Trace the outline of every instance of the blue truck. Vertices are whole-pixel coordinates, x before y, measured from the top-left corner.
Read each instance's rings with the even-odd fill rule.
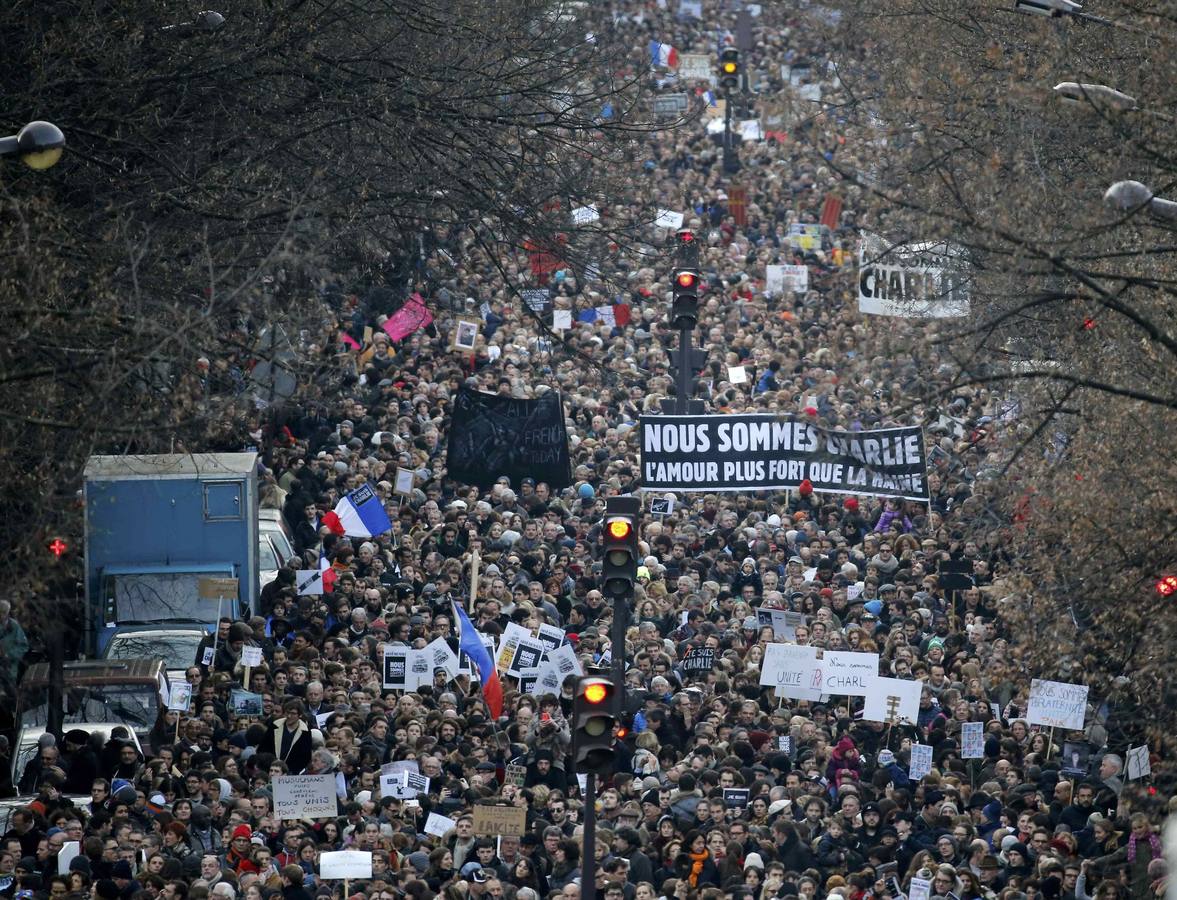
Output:
[[[197,626],[212,629],[219,613],[245,618],[256,605],[258,581],[257,453],[211,453],[132,456],[92,456],[84,469],[86,630],[84,653],[101,658],[115,635]],[[225,579],[236,579],[236,593],[223,597],[235,585]]]

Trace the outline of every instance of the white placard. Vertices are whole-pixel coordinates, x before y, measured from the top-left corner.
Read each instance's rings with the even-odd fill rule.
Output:
[[[1026,719],[1028,723],[1073,730],[1082,730],[1084,726],[1088,686],[1071,684],[1040,679],[1032,679]]]
[[[243,666],[253,667],[260,666],[263,662],[263,652],[261,647],[253,646],[244,646],[241,655],[241,662]]]
[[[432,669],[444,668],[450,679],[456,678],[458,674],[459,663],[458,656],[452,649],[443,637],[439,636],[427,645],[422,651],[430,662]]]
[[[379,780],[381,797],[392,797],[403,800],[414,799],[421,793],[428,793],[430,779],[426,776],[406,771],[386,774],[382,772]]]
[[[394,487],[394,493],[406,496],[411,495],[414,488],[415,478],[415,470],[398,466],[396,472]]]
[[[537,630],[536,636],[539,641],[544,644],[549,652],[563,645],[566,637],[564,630],[557,626],[546,623],[541,623]]]
[[[1151,764],[1147,744],[1137,747],[1129,747],[1126,756],[1126,767],[1127,779],[1132,780],[1151,776]]]
[[[277,776],[272,781],[274,816],[283,819],[314,819],[335,817],[338,813],[335,776],[329,772],[325,774]]]
[[[60,875],[66,875],[69,871],[69,866],[73,859],[80,855],[80,841],[68,841],[63,844],[58,852],[57,861],[57,873]]]
[[[658,227],[673,230],[677,230],[682,227],[684,219],[684,213],[667,210],[659,209],[654,224]]]
[[[546,650],[545,644],[533,638],[529,634],[528,637],[520,639],[516,646],[506,670],[508,674],[519,677],[520,671],[524,669],[537,668],[543,660]]]
[[[186,712],[190,709],[192,694],[192,684],[187,682],[178,682],[172,685],[167,708],[175,711]]]
[[[978,759],[984,757],[984,749],[983,722],[964,722],[961,729],[961,759]]]
[[[910,748],[909,777],[916,782],[931,772],[932,765],[932,745],[914,744]]]
[[[322,571],[315,569],[301,569],[296,571],[297,596],[314,596],[324,594]]]
[[[347,850],[320,853],[320,878],[326,880],[330,879],[337,880],[345,879],[352,880],[370,879],[372,875],[372,853],[368,851]]]
[[[739,122],[738,130],[743,140],[747,142],[762,140],[764,136],[760,120],[757,119],[744,120]]]
[[[572,325],[572,315],[570,310],[553,310],[553,330],[562,331],[571,329]]]
[[[604,324],[611,328],[616,326],[615,312],[614,307],[610,304],[595,307],[596,319],[598,323]]]
[[[870,681],[865,699],[863,714],[864,721],[899,724],[903,723],[914,724],[918,718],[923,685],[921,681],[899,679],[877,676]]]
[[[433,668],[430,655],[425,649],[415,650],[408,650],[407,657],[406,690],[414,691],[423,686],[431,686],[433,682]]]
[[[430,812],[423,830],[425,834],[433,835],[439,837],[443,837],[456,827],[456,822],[452,819],[434,812]]]
[[[727,370],[728,380],[731,384],[736,385],[748,383],[747,368],[742,366],[729,366]]]
[[[908,894],[908,900],[930,900],[931,894],[931,880],[913,877],[910,882]]]
[[[547,652],[547,662],[552,668],[561,684],[568,675],[575,675],[579,677],[584,674],[582,666],[576,655],[575,650],[571,644],[564,644],[554,650]]]
[[[697,81],[706,81],[710,83],[714,83],[714,59],[712,54],[700,53],[680,53],[678,72],[680,79],[686,82]]]
[[[822,662],[823,684],[825,693],[843,696],[866,696],[870,681],[878,676],[879,653],[864,653],[849,651],[824,651]]]
[[[588,205],[572,209],[572,220],[575,225],[585,225],[599,220],[600,216],[598,211],[594,205]]]
[[[516,647],[520,640],[531,637],[531,633],[528,629],[517,623],[509,622],[506,626],[500,637],[497,650],[494,654],[497,668],[504,671],[510,666]]]
[[[816,656],[816,649],[812,647],[780,643],[769,643],[765,649],[760,679],[760,685],[773,687],[777,697],[787,697],[793,699],[815,701],[821,697],[821,665]]]

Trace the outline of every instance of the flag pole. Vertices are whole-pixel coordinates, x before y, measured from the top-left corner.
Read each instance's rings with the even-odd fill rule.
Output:
[[[471,562],[470,592],[467,602],[467,610],[472,616],[476,601],[479,583],[480,556],[476,547],[472,552]]]

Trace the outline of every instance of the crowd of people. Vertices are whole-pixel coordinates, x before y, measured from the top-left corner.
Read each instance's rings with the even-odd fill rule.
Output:
[[[1132,789],[1110,707],[1093,697],[1083,730],[1066,734],[1026,724],[1028,682],[1014,648],[1034,635],[1011,634],[1004,616],[1002,523],[988,503],[985,473],[1002,455],[1001,430],[1019,428],[987,390],[971,389],[926,402],[953,374],[910,321],[862,317],[854,299],[855,194],[826,162],[852,166],[878,149],[832,113],[783,121],[769,140],[743,143],[738,177],[722,175],[719,147],[701,123],[649,139],[639,177],[700,236],[705,291],[697,337],[709,356],[703,380],[711,413],[776,412],[843,429],[922,424],[932,449],[928,504],[815,492],[807,483],[785,493],[679,494],[670,514],[641,516],[642,560],[625,648],[610,645],[613,610],[601,591],[599,533],[605,499],[641,490],[636,421],[671,394],[668,268],[606,259],[596,271],[533,272],[526,253],[501,269],[479,261],[463,231],[442,235],[417,288],[436,320],[397,343],[382,332],[388,291],[345,297],[317,347],[316,380],[297,401],[243,426],[242,444],[261,433],[261,506],[281,510],[298,554],[263,591],[253,619],[221,622],[216,657],[191,665],[192,710],[164,713],[143,756],[117,738],[97,749],[80,733],[45,739],[25,785],[37,798],[14,814],[0,850],[0,895],[111,900],[298,900],[340,894],[345,882],[321,877],[320,855],[341,849],[371,852],[372,876],[347,882],[352,894],[372,900],[579,900],[590,878],[603,900],[922,900],[1154,900],[1166,889],[1159,836],[1163,801]],[[527,694],[504,672],[502,715],[492,716],[476,678],[436,672],[433,685],[404,693],[383,688],[383,648],[455,638],[455,603],[467,609],[477,631],[497,639],[509,624],[559,627],[585,668],[625,653],[628,712],[613,774],[597,783],[596,859],[583,859],[583,788],[570,763],[572,677],[555,694]],[[461,385],[518,397],[559,390],[568,419],[574,482],[567,487],[504,476],[486,491],[446,478],[447,418]],[[862,697],[793,701],[760,684],[761,663],[775,632],[758,624],[758,607],[802,613],[796,643],[879,653],[880,674],[923,682],[918,720],[887,725],[862,720]],[[814,15],[763,3],[745,64],[763,75],[754,107],[766,112],[791,97],[790,68],[837,100]],[[614,1],[612,25],[643,49],[652,33],[684,52],[713,53],[735,21],[708,1],[704,19],[683,18],[660,4]],[[274,816],[273,777],[334,772],[339,793],[338,815],[292,822]],[[516,287],[536,287],[543,275],[559,310],[625,304],[632,316],[574,324],[559,348],[515,298]],[[386,503],[392,530],[366,540],[339,537],[323,520],[342,495],[366,483]],[[476,833],[474,806],[491,798],[526,811],[524,835]],[[249,684],[264,699],[261,717],[236,714],[230,701],[247,645],[264,651]],[[789,239],[791,224],[815,224],[829,193],[845,201],[839,219],[813,247]],[[766,264],[807,265],[810,290],[766,294]],[[417,797],[381,795],[380,772],[391,764],[430,779]],[[300,597],[294,572],[327,559],[336,578],[330,594]],[[481,310],[482,328],[474,354],[450,350],[450,330]],[[961,725],[984,722],[983,758],[962,759]],[[696,646],[717,651],[710,672],[684,672],[682,660]],[[932,772],[910,778],[912,745],[932,746]],[[1085,745],[1084,770],[1064,772],[1063,741]],[[948,561],[972,586],[947,592],[940,576]],[[416,473],[411,495],[393,490],[398,466]],[[724,789],[747,787],[746,803],[728,806]],[[701,90],[657,76],[667,91]],[[426,833],[434,812],[453,826]],[[735,181],[747,204],[730,205]],[[65,802],[78,789],[90,802]]]

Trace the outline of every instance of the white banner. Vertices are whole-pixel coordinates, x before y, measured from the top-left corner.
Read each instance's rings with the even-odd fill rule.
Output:
[[[859,310],[865,314],[912,318],[933,318],[960,317],[968,315],[968,289],[970,278],[966,273],[963,250],[944,242],[921,242],[892,246],[876,235],[864,234],[859,255]]]

